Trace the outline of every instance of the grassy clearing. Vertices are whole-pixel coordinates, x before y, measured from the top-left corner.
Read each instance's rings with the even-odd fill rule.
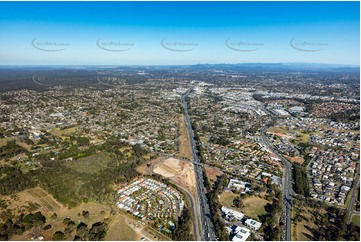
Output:
[[[74,221],[78,224],[82,222],[86,223],[89,228],[94,223],[102,220],[107,217],[110,217],[110,208],[107,206],[94,203],[85,203],[71,209],[65,208],[56,210],[57,218],[55,219],[49,218],[51,217],[51,213],[46,214],[47,219],[52,226],[53,224],[53,228],[46,232],[44,235],[46,239],[51,239],[51,236],[56,232],[54,231],[60,230],[64,231],[64,226],[63,221],[65,218],[69,218]],[[81,215],[83,210],[85,211],[89,211],[89,218],[85,218]],[[101,211],[104,211],[104,214],[101,214]]]
[[[179,150],[179,154],[182,158],[183,157],[190,159],[192,158],[192,154],[190,145],[190,141],[188,131],[186,124],[185,117],[184,115],[181,115],[179,119],[180,124],[179,127],[179,134],[178,138]]]
[[[302,143],[306,143],[310,142],[310,136],[309,134],[298,131],[295,138],[295,143],[297,144]]]
[[[50,131],[51,134],[58,137],[70,136],[72,134],[76,131],[76,127],[72,127],[70,128],[63,129],[57,128],[55,128]]]
[[[47,211],[52,211],[61,208],[59,204],[57,204],[53,198],[41,188],[35,188],[27,191],[31,196],[35,198],[40,205]]]
[[[219,201],[221,205],[226,207],[231,208],[237,211],[241,212],[241,209],[239,208],[233,207],[233,202],[234,198],[238,197],[240,195],[235,194],[232,192],[222,192],[219,198]]]
[[[267,132],[274,133],[283,133],[283,134],[287,132],[287,128],[285,127],[275,127],[273,126],[269,128],[268,127]]]
[[[34,189],[32,189],[28,191],[29,194],[36,198],[40,198],[48,196],[47,195],[42,189],[36,188]]]
[[[28,151],[32,151],[31,148],[33,146],[19,141],[16,141],[16,144],[24,148]]]
[[[7,143],[8,142],[14,139],[7,137],[9,138],[1,138],[0,141],[0,147],[3,146],[5,146]]]
[[[310,141],[310,134],[306,133],[302,131],[297,130],[289,129],[286,127],[270,127],[267,131],[267,132],[282,136],[287,137],[285,136],[292,138],[290,137],[294,137],[292,139],[294,144],[297,145],[300,143],[309,143]]]
[[[122,152],[124,152],[126,150],[132,150],[132,147],[128,146],[125,146],[118,149]]]
[[[76,160],[72,161],[68,161],[64,164],[68,167],[76,171],[89,174],[94,174],[106,168],[108,163],[111,159],[111,158],[108,154],[104,153],[99,153],[93,155]]]
[[[240,195],[238,195],[231,192],[224,192],[220,195],[219,200],[219,201],[223,207],[224,206],[231,208],[235,210],[243,213],[247,216],[258,220],[259,218],[258,216],[266,213],[265,208],[265,206],[269,203],[267,200],[254,196],[243,199],[243,207],[241,208],[237,208],[233,206],[233,199]]]
[[[128,146],[123,147],[119,148],[119,152],[120,151],[127,157],[131,157],[134,153],[132,149],[132,147]]]
[[[344,206],[346,209],[351,201],[351,197],[354,191],[355,187],[356,186],[352,186],[351,190],[349,192],[346,197]]]
[[[18,215],[21,213],[31,212],[37,210],[35,211],[50,212],[55,211],[62,208],[62,205],[55,200],[52,196],[42,189],[38,187],[30,189],[10,195],[4,196],[0,196],[0,201],[6,202],[8,210],[14,215]],[[1,217],[2,220],[6,217]]]
[[[142,232],[143,232],[147,235],[153,240],[164,241],[171,241],[171,239],[164,235],[160,233],[149,227],[147,227],[142,230]]]
[[[202,136],[201,138],[200,136],[200,141],[204,142],[208,142],[209,140],[209,138],[207,137]]]
[[[353,215],[352,218],[352,223],[355,225],[360,227],[360,215]]]
[[[122,215],[118,215],[114,220],[109,229],[105,238],[106,241],[135,241],[140,240],[140,236],[127,224],[123,216]]]
[[[53,234],[57,231],[64,231],[65,227],[62,221],[66,218],[70,218],[73,222],[74,220],[77,226],[81,221],[88,225],[90,228],[92,224],[96,222],[101,221],[106,218],[112,218],[110,214],[110,207],[94,203],[85,203],[71,209],[65,208],[58,209],[54,211],[50,212],[43,212],[47,220],[47,224],[51,224],[53,227],[50,229],[42,232],[42,233],[46,240],[51,240]],[[25,233],[18,236],[14,236],[11,240],[21,241],[25,241],[29,240],[29,233]],[[85,218],[81,215],[83,211],[89,211],[89,218]],[[57,218],[50,218],[54,212],[57,214]],[[71,235],[68,240],[71,240],[75,235]]]
[[[318,216],[322,216],[326,214],[328,212],[327,211],[321,208],[310,207],[309,205],[305,205],[301,206],[297,206],[293,207],[292,217],[293,221],[293,240],[302,241],[310,241],[314,240],[313,235],[311,230],[316,228],[317,227],[315,223],[311,220],[316,219],[314,214],[318,214]]]
[[[244,206],[242,209],[242,213],[243,211],[245,215],[255,219],[259,219],[258,215],[262,215],[266,213],[265,208],[265,206],[269,203],[267,200],[254,196],[253,196],[243,200],[243,204]]]
[[[309,210],[305,210],[300,214],[302,218],[302,220],[301,221],[297,221],[297,223],[298,224],[294,225],[296,229],[295,234],[293,234],[294,240],[301,241],[310,241],[312,237],[312,233],[307,229],[307,227],[311,228],[315,228],[315,225],[312,221],[311,223],[311,218],[312,216]]]
[[[220,177],[223,173],[222,171],[213,167],[209,166],[205,166],[205,171],[207,176],[210,181],[211,185],[213,185],[214,181],[216,181],[219,175]]]

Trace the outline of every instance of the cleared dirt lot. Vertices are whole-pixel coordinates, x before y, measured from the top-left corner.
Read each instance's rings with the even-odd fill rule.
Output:
[[[168,178],[173,177],[180,174],[181,172],[180,160],[173,158],[169,158],[161,162],[154,166],[154,167],[153,171],[156,173]]]
[[[303,158],[298,156],[292,157],[287,155],[283,155],[285,158],[293,163],[295,163],[301,165],[304,161],[304,159]]]
[[[196,184],[194,171],[193,164],[189,162],[182,160],[174,158],[166,158],[153,165],[153,172],[168,178],[177,184],[185,188],[194,195],[196,194]]]
[[[137,166],[136,170],[140,173],[144,175],[149,175],[151,174],[153,169],[152,167],[156,164],[157,164],[167,158],[161,155],[160,155],[155,158],[154,159],[142,164],[142,165]]]
[[[217,180],[217,177],[222,175],[223,173],[220,169],[214,168],[206,165],[205,167],[205,171],[208,178],[212,183]]]

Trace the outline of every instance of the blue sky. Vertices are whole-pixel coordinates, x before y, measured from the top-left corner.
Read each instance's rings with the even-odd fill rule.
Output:
[[[43,65],[47,64],[58,65],[149,65],[214,63],[281,62],[303,62],[359,65],[360,7],[358,2],[0,2],[0,65]]]

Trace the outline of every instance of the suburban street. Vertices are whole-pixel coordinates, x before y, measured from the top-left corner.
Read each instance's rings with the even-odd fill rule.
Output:
[[[184,111],[186,119],[186,123],[190,139],[190,145],[191,145],[194,168],[196,178],[198,195],[199,199],[200,209],[200,214],[195,214],[194,217],[195,220],[194,223],[199,223],[198,218],[200,218],[201,223],[199,227],[202,234],[201,235],[202,240],[207,241],[212,241],[216,240],[215,232],[213,224],[211,221],[209,205],[205,193],[206,191],[204,185],[203,176],[203,172],[202,168],[199,164],[198,152],[196,147],[194,134],[192,128],[190,117],[188,111],[188,107],[185,99],[194,88],[195,84],[193,84],[181,98]]]

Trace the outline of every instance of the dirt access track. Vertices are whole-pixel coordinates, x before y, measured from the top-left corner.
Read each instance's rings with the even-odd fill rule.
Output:
[[[182,160],[175,158],[171,158],[165,157],[162,159],[160,159],[155,162],[152,167],[152,172],[163,176],[170,179],[173,183],[178,184],[182,187],[189,191],[193,196],[197,195],[196,187],[196,183],[194,169],[193,164],[187,161]]]

